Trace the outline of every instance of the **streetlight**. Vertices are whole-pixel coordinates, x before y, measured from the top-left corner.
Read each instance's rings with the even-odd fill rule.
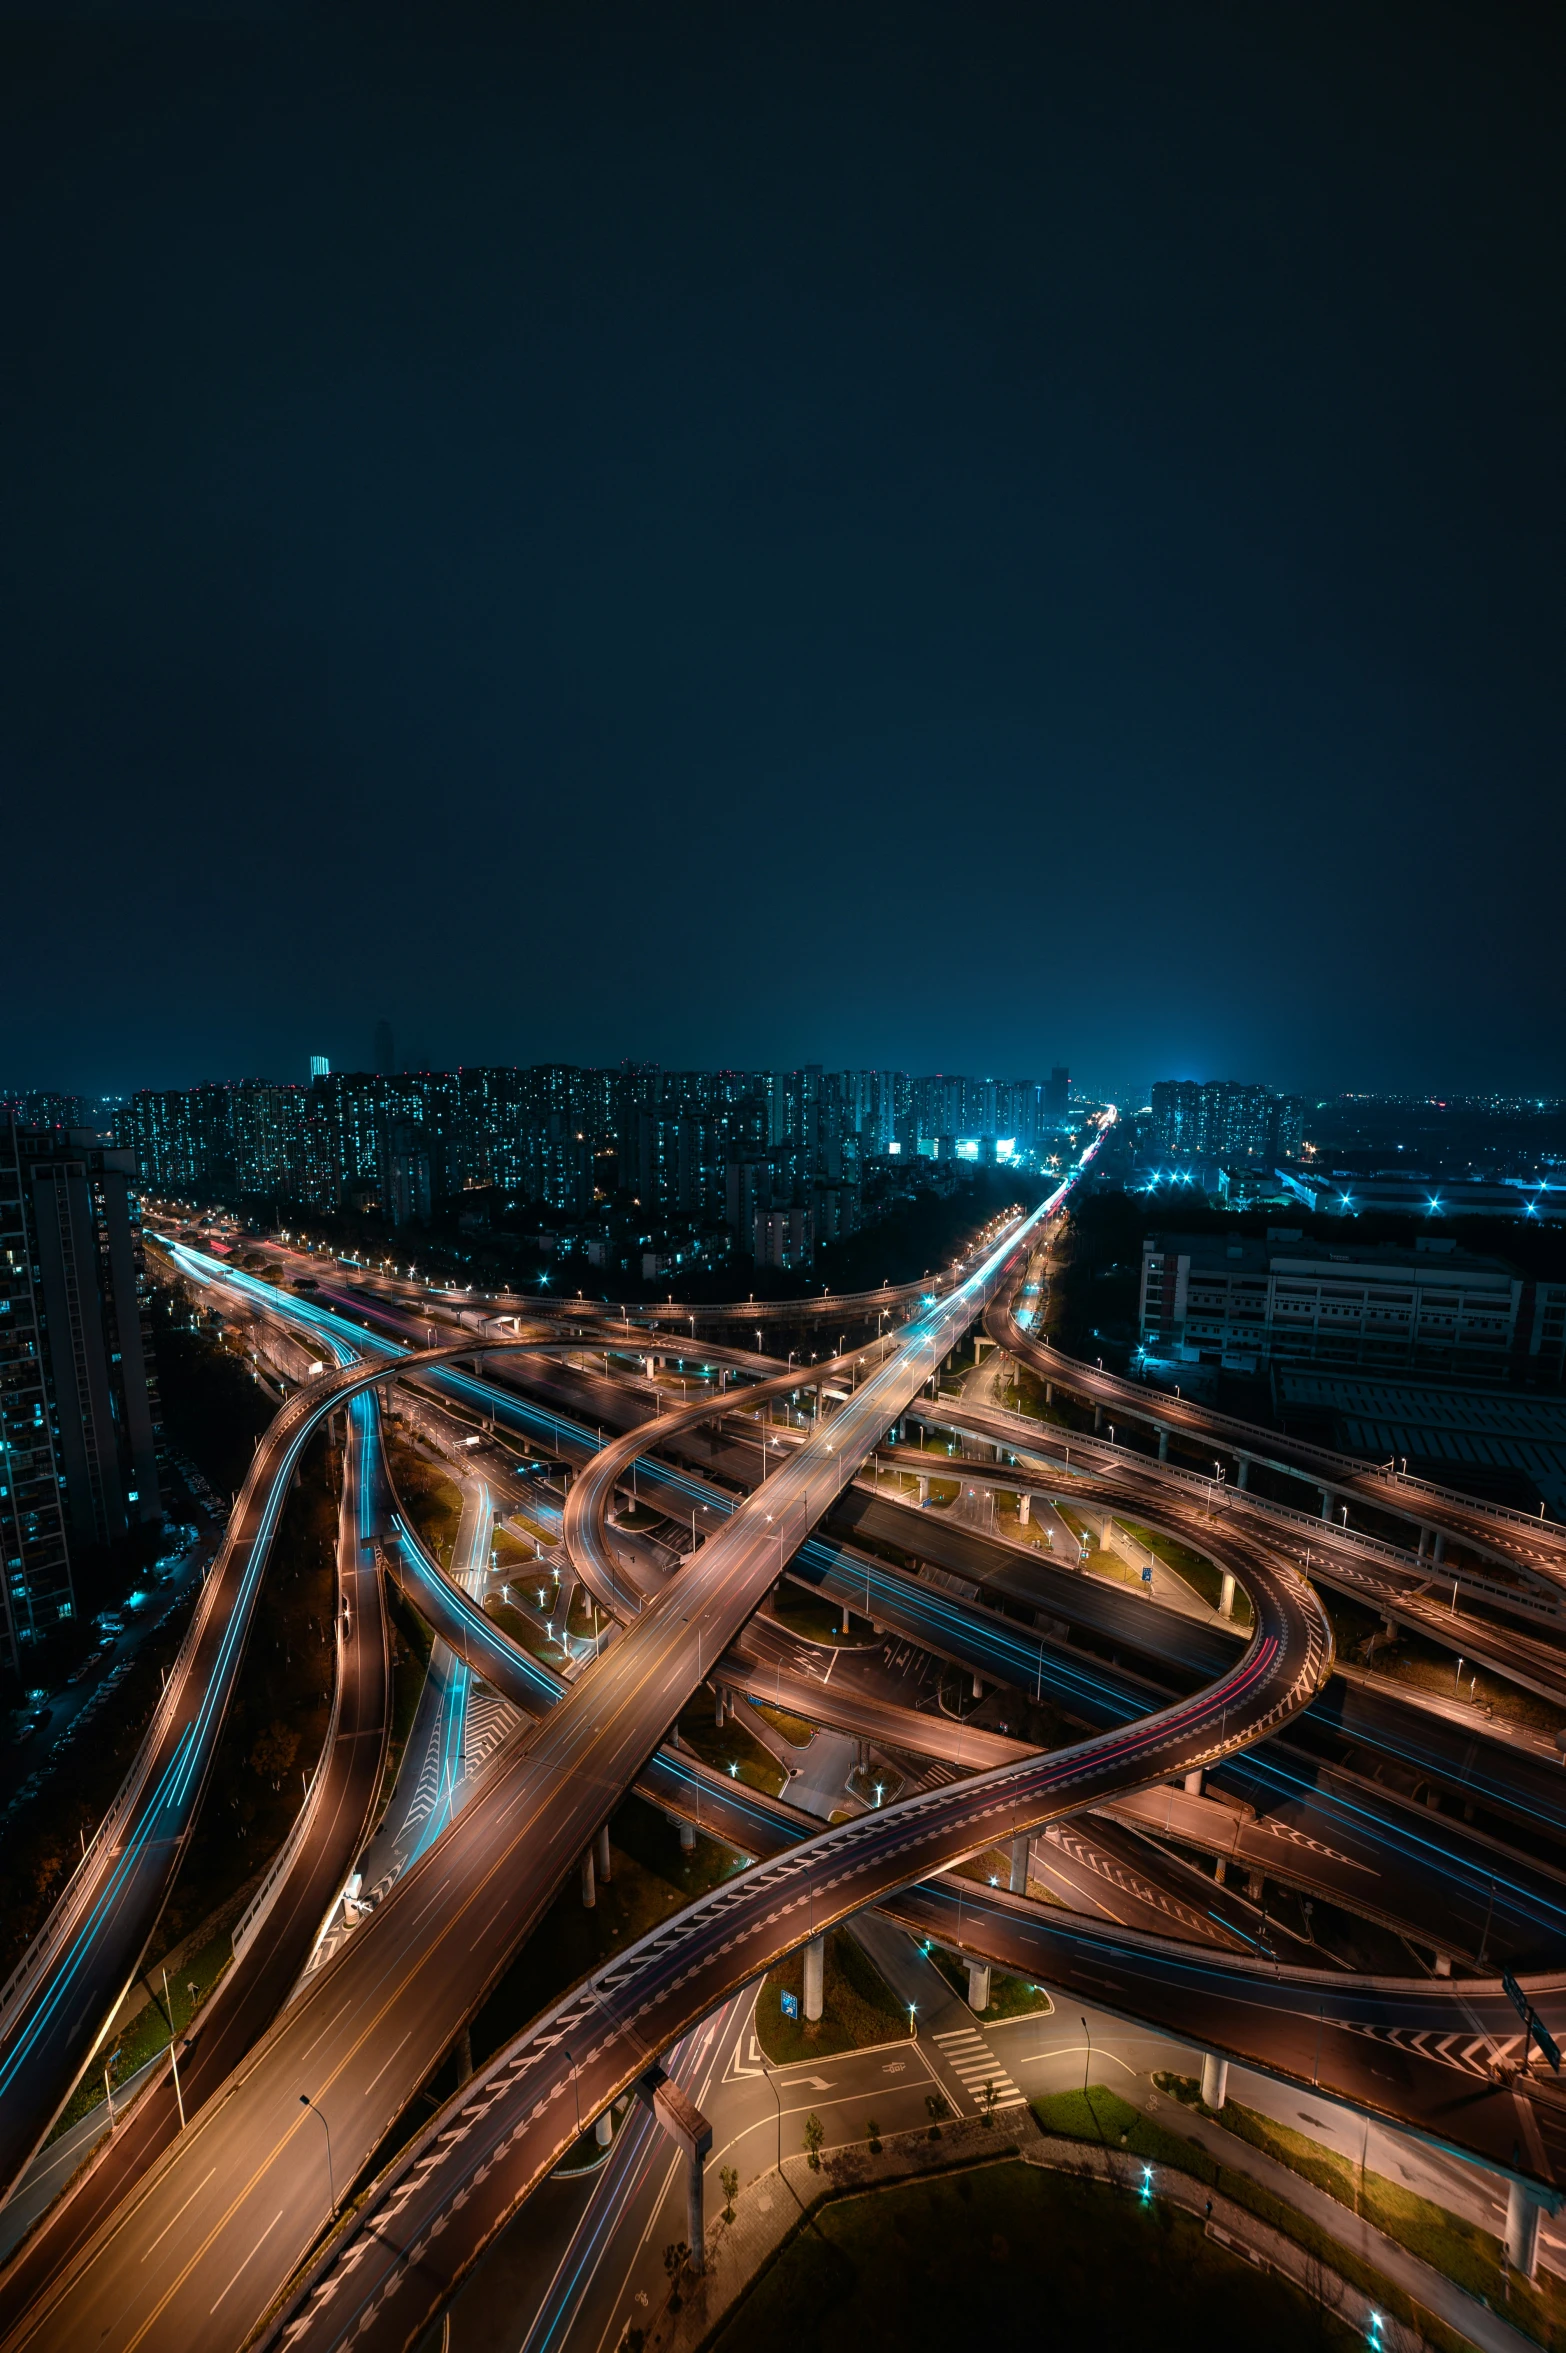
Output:
[[[329,2125],[323,2113],[312,2101],[308,2094],[300,2094],[300,2101],[322,2124],[326,2139],[326,2146],[331,2218],[335,2219],[336,2203]]]

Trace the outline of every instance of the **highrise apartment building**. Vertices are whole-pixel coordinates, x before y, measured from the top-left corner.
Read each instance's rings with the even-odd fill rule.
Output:
[[[1280,1096],[1264,1085],[1233,1081],[1164,1080],[1152,1086],[1152,1143],[1156,1154],[1172,1160],[1207,1159],[1264,1164],[1297,1156],[1303,1138],[1303,1103],[1298,1096]]]
[[[115,1542],[135,1526],[161,1517],[156,1461],[156,1402],[143,1326],[132,1153],[99,1145],[78,1132],[28,1131],[9,1121],[0,1130],[0,1544],[3,1548],[3,1634],[13,1664],[32,1642],[74,1612],[70,1550]]]

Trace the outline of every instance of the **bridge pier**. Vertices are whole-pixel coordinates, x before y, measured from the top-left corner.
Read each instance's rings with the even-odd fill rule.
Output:
[[[1203,1769],[1199,1766],[1187,1772],[1184,1777],[1184,1789],[1187,1794],[1201,1796],[1203,1789]]]
[[[1203,2056],[1201,2080],[1201,2098],[1204,2105],[1215,2113],[1220,2113],[1225,2105],[1227,2092],[1228,2062],[1209,2053]]]
[[[1010,1858],[1009,1891],[1026,1895],[1031,1838],[1026,1833],[1014,1838],[1011,1843]]]
[[[1444,1530],[1435,1530],[1431,1557],[1433,1565],[1439,1565],[1444,1559],[1446,1538]]]
[[[803,2010],[805,2021],[812,2023],[819,2022],[823,2015],[824,2003],[824,1937],[817,1937],[808,1941],[803,1950]]]
[[[600,1828],[596,1837],[596,1870],[598,1881],[605,1886],[610,1884],[612,1874],[608,1825],[606,1821]]]
[[[1030,1522],[1030,1506],[1031,1498],[1027,1491],[1020,1491],[1019,1496],[1019,1508],[1018,1517],[1020,1526],[1027,1526]]]
[[[1226,1617],[1233,1617],[1235,1590],[1235,1579],[1232,1572],[1223,1570],[1219,1606],[1220,1614]]]
[[[606,2108],[596,2120],[594,2128],[596,2142],[601,2147],[607,2147],[612,2143],[614,2123],[612,2108]]]
[[[1323,1521],[1331,1522],[1333,1515],[1332,1493],[1329,1489],[1323,1488],[1319,1490],[1321,1497],[1321,1509],[1320,1516]]]
[[[1101,1405],[1095,1401],[1094,1410],[1094,1433],[1098,1434],[1102,1429],[1103,1417],[1103,1410]]]
[[[700,2275],[705,2269],[703,2164],[712,2144],[712,2126],[680,2088],[655,2067],[636,2087],[639,2095],[648,2102],[661,2129],[682,2153],[686,2161],[687,2237],[690,2270]]]
[[[1543,2213],[1559,2211],[1561,2196],[1534,2184],[1515,2181],[1509,2182],[1505,2244],[1506,2262],[1530,2283],[1536,2276],[1540,2222]]]
[[[682,1851],[692,1852],[696,1845],[696,1827],[690,1821],[681,1819],[679,1823],[679,1840]]]
[[[968,1983],[968,2005],[976,2014],[980,2014],[988,2008],[990,1997],[991,1967],[989,1963],[968,1959],[966,1963]]]
[[[1251,1458],[1244,1454],[1237,1454],[1236,1486],[1243,1491],[1248,1488],[1248,1480]]]
[[[1157,1426],[1157,1459],[1161,1462],[1167,1461],[1168,1456],[1170,1433],[1167,1427]]]
[[[593,1851],[591,1847],[583,1853],[581,1868],[581,1895],[583,1908],[594,1909],[596,1902],[596,1889]]]

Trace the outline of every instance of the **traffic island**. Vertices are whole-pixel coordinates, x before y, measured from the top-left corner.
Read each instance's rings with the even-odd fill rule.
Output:
[[[1044,1988],[987,1966],[987,2002],[974,2013],[987,2025],[1028,2017],[1050,2015],[1055,2005]],[[927,1956],[954,1992],[972,2007],[974,1972],[963,1958],[942,1948],[932,1946]]]
[[[770,2064],[783,2066],[857,2049],[872,2048],[909,2035],[909,2017],[849,1929],[839,1927],[821,1938],[820,2016],[812,2020],[808,2013],[815,2006],[814,1965],[807,1948],[800,1949],[764,1978],[756,2000],[755,2029],[760,2047]]]

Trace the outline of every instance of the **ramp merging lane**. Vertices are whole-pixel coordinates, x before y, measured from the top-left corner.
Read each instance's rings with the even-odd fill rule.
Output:
[[[893,1356],[699,1553],[534,1731],[499,1758],[447,1832],[405,1875],[375,1914],[299,1994],[225,2090],[160,2162],[85,2263],[26,2325],[19,2342],[196,2348],[232,2344],[244,2317],[265,2306],[285,2283],[354,2178],[651,1753],[684,1700],[744,1623],[790,1556],[988,1299],[1049,1204],[1013,1231],[958,1291],[899,1335]],[[398,1358],[398,1371],[421,1369],[472,1351],[471,1337],[458,1347]],[[301,1420],[337,1400],[293,1406]]]
[[[1503,1505],[1493,1504],[1251,1423],[1086,1365],[1040,1339],[1018,1312],[1014,1297],[993,1303],[984,1325],[989,1336],[1042,1378],[1096,1404],[1111,1406],[1126,1416],[1283,1471],[1455,1539],[1510,1566],[1521,1575],[1566,1591],[1566,1529]]]
[[[237,1955],[180,2045],[178,2096],[167,2057],[0,2274],[0,2338],[92,2235],[181,2128],[180,2103],[188,2119],[205,2106],[283,2004],[367,1832],[379,1793],[391,1726],[391,1665],[380,1577],[365,1547],[384,1524],[378,1405],[373,1393],[361,1392],[348,1407],[337,1561],[334,1695],[324,1750],[298,1818],[273,1871],[239,1926]]]
[[[1538,2183],[1566,2177],[1566,2137],[1547,2102],[1505,2080],[1513,2043],[1494,1986],[1354,1980],[1092,1923],[950,1877],[962,1859],[1263,1742],[1309,1704],[1332,1668],[1331,1635],[1316,1597],[1276,1544],[1229,1540],[1256,1615],[1249,1643],[1215,1683],[1046,1757],[989,1735],[985,1771],[825,1831],[657,1746],[690,1690],[707,1675],[749,1688],[732,1645],[783,1567],[815,1554],[849,1574],[848,1558],[811,1533],[976,1314],[994,1306],[1017,1256],[1061,1194],[994,1249],[978,1271],[889,1342],[888,1361],[747,1498],[651,1601],[627,1589],[604,1525],[618,1475],[649,1448],[737,1402],[709,1397],[599,1448],[567,1511],[570,1554],[613,1576],[625,1627],[578,1683],[567,1687],[520,1653],[399,1526],[385,1563],[460,1651],[543,1720],[512,1737],[449,1827],[306,1988],[78,2262],[7,2339],[15,2347],[228,2347],[245,2339],[258,2313],[276,2307],[267,2340],[294,2348],[409,2346],[504,2223],[596,2114],[722,2001],[800,1943],[872,1903],[914,1928],[1207,2046],[1335,2094]],[[761,1860],[604,1968],[490,2063],[385,2172],[288,2291],[287,2283],[387,2130],[629,1786],[678,1812],[693,1800],[709,1826]],[[450,1369],[453,1358],[529,1349],[486,1333],[431,1352],[370,1340],[391,1362],[312,1384],[312,1392],[428,1372],[471,1398],[496,1394]],[[776,1377],[779,1392],[831,1377],[847,1360]],[[1566,1989],[1539,1980],[1540,2007],[1552,2018]]]

